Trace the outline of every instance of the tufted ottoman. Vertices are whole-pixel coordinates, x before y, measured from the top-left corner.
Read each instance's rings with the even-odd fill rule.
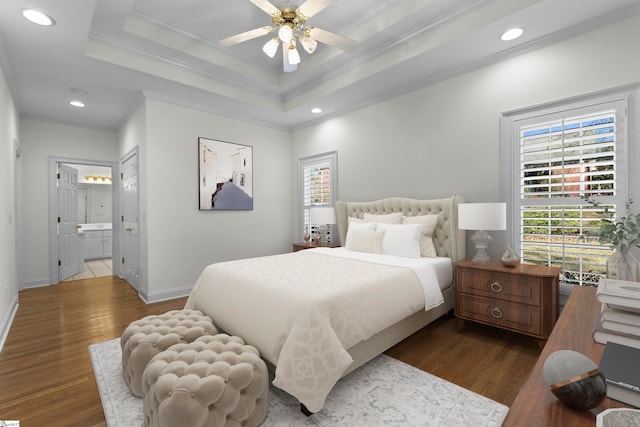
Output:
[[[177,344],[157,355],[151,360],[144,371],[142,384],[144,392],[143,405],[146,426],[167,427],[240,426],[247,427],[260,425],[264,420],[268,410],[269,376],[266,364],[260,357],[257,348],[245,344],[241,338],[224,334],[220,334],[213,336],[203,336],[188,344]]]
[[[210,318],[197,310],[184,309],[170,311],[164,314],[147,316],[128,325],[121,337],[122,357],[122,362],[125,381],[134,395],[142,397],[142,374],[149,361],[157,354],[178,343],[189,343],[202,336],[217,334],[218,332]]]

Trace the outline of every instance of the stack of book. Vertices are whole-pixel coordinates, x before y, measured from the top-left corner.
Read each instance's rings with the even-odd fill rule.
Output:
[[[601,304],[596,316],[593,334],[594,340],[605,345],[605,349],[599,367],[605,378],[607,385],[607,396],[614,399],[636,407],[640,407],[640,370],[637,365],[640,360],[640,283],[606,279],[599,281],[596,297]]]
[[[598,300],[601,304],[596,316],[593,337],[595,341],[604,344],[612,342],[640,349],[640,283],[615,280],[611,279],[602,279],[599,283],[596,295]]]

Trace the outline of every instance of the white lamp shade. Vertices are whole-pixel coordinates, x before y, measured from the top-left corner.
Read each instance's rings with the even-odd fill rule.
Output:
[[[458,227],[463,230],[506,230],[506,203],[464,203],[458,205]]]
[[[293,37],[293,32],[292,28],[287,25],[282,25],[279,29],[278,34],[279,38],[284,42],[290,42]]]
[[[336,222],[335,207],[312,207],[310,210],[310,224],[335,224]]]
[[[263,52],[267,55],[272,58],[274,57],[278,48],[278,42],[277,38],[274,38],[270,40],[263,46]]]
[[[295,65],[299,64],[301,59],[300,58],[299,54],[294,44],[291,44],[288,49],[288,60],[290,64]]]
[[[317,46],[317,41],[307,36],[305,37],[301,37],[300,40],[303,47],[307,53],[311,54],[316,50]]]

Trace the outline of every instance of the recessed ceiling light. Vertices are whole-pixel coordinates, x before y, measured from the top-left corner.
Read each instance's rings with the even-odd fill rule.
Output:
[[[73,100],[69,102],[69,104],[75,107],[81,108],[85,107],[85,104],[81,101],[77,100]]]
[[[316,107],[311,109],[311,112],[315,114],[318,114],[322,112],[322,109],[318,107]]]
[[[506,41],[510,41],[515,39],[521,36],[524,32],[522,28],[513,28],[504,32],[500,37],[501,40]]]
[[[36,24],[44,26],[50,26],[54,25],[55,21],[51,17],[44,13],[40,11],[33,9],[24,9],[22,12],[23,16],[30,21]]]

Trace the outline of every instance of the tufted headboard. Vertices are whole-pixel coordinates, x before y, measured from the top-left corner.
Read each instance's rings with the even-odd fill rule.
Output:
[[[362,219],[364,213],[379,214],[385,214],[397,212],[401,212],[406,216],[415,216],[431,214],[437,214],[439,218],[434,234],[434,243],[438,256],[450,257],[454,262],[465,258],[466,251],[465,232],[458,229],[457,223],[458,203],[464,203],[462,196],[455,195],[444,199],[423,200],[395,197],[369,202],[349,202],[339,201],[335,204],[338,233],[341,244],[344,245],[346,237],[348,222],[348,217],[354,217]]]

